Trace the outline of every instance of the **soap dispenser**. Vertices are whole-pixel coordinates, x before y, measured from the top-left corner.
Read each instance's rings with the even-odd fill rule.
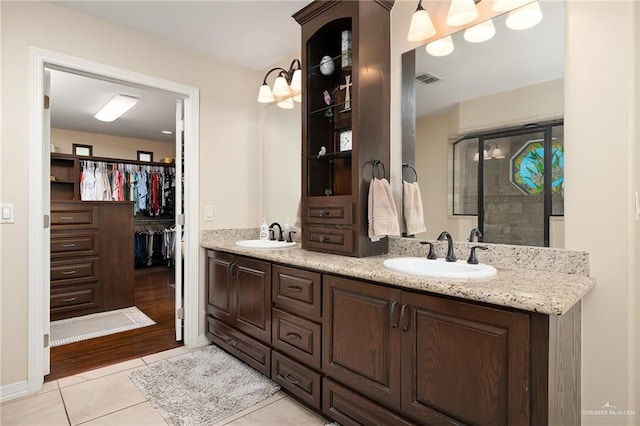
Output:
[[[260,228],[259,239],[262,240],[268,240],[269,236],[269,229],[265,219],[263,217],[263,222]]]

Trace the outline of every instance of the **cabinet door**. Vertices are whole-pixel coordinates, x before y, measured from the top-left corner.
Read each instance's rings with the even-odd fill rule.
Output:
[[[233,273],[236,283],[234,326],[242,331],[266,343],[271,343],[271,263],[242,257],[235,257],[236,266]]]
[[[399,313],[398,309],[401,292],[398,290],[357,281],[325,275],[323,285],[323,371],[332,378],[388,406],[400,408],[400,335],[397,326]]]
[[[453,424],[465,423],[479,425],[528,425],[529,413],[529,315],[428,296],[403,292],[402,302],[410,314],[405,316],[400,325],[402,331],[402,410],[422,423]]]
[[[233,256],[225,253],[207,250],[207,313],[229,324],[232,324],[233,298],[232,278],[231,277],[233,261]]]

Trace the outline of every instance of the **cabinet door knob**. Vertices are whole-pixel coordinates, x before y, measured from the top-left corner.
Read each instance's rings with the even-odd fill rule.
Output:
[[[292,375],[288,373],[286,373],[283,377],[289,382],[295,385],[297,385],[301,383],[301,380]]]

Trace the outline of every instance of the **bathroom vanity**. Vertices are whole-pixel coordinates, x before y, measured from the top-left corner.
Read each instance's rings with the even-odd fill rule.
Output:
[[[234,242],[203,238],[203,247],[207,248],[207,337],[280,384],[285,391],[343,425],[356,424],[466,424],[507,425],[580,424],[580,300],[596,283],[586,274],[499,268],[497,276],[475,280],[441,279],[410,276],[386,270],[381,264],[392,255],[358,258],[319,253],[296,248],[273,250],[255,250],[237,247]]]

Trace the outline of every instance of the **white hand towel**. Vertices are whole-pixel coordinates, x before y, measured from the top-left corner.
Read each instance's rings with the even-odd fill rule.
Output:
[[[424,220],[423,207],[420,190],[417,182],[411,183],[403,180],[403,213],[407,235],[414,235],[418,233],[426,231]]]
[[[368,235],[371,240],[375,242],[387,236],[400,236],[397,209],[394,201],[389,182],[385,179],[378,179],[374,177],[371,181],[368,196]]]

